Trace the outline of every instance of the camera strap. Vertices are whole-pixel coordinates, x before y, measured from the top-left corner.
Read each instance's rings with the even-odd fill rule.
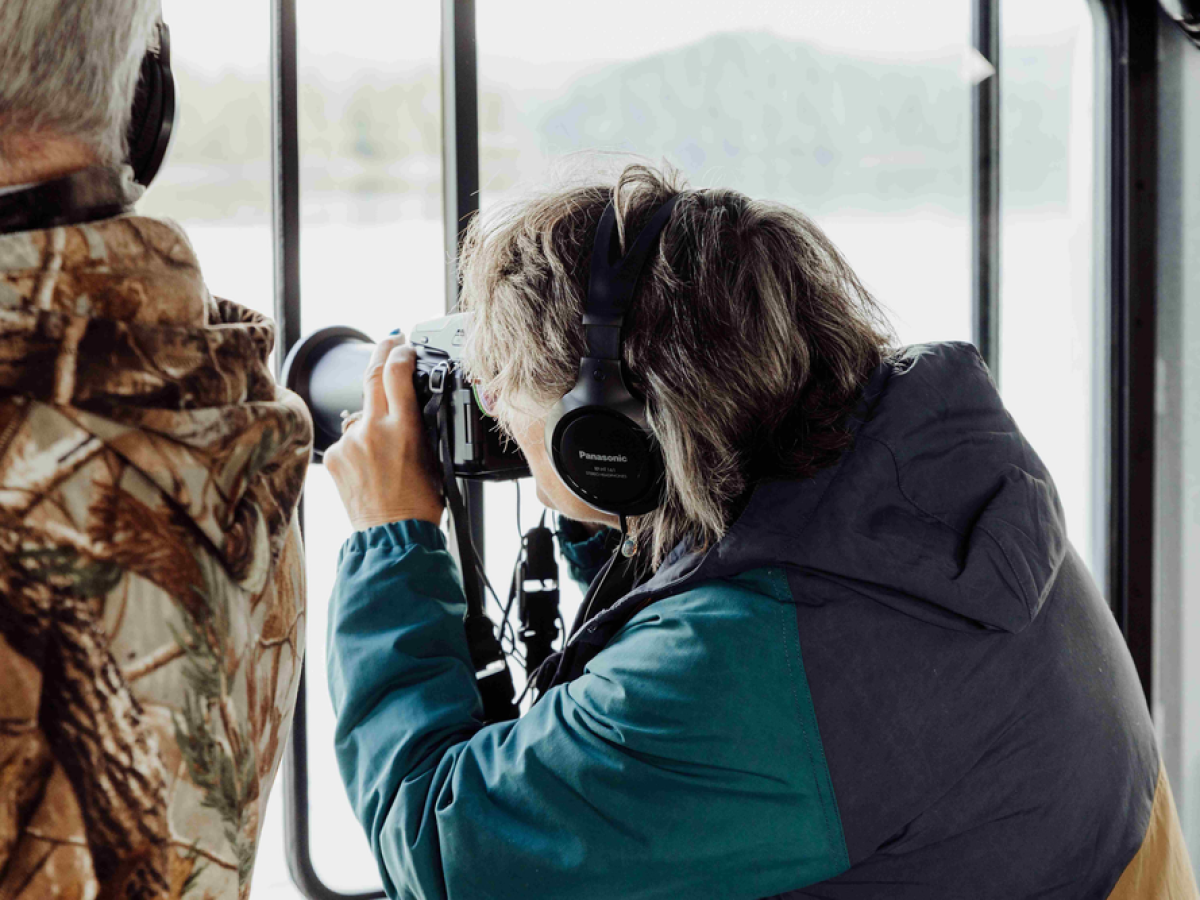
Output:
[[[483,584],[477,569],[474,548],[470,541],[470,524],[466,507],[454,473],[453,454],[453,436],[450,432],[450,404],[452,400],[452,391],[448,389],[451,376],[447,366],[435,388],[431,377],[432,394],[423,411],[426,435],[432,436],[434,456],[441,468],[443,494],[449,514],[460,563],[461,574],[468,608],[468,616],[484,613],[484,595]]]
[[[507,661],[493,623],[485,612],[481,565],[471,541],[469,515],[454,472],[453,441],[450,425],[453,374],[449,364],[443,364],[432,374],[430,382],[432,394],[423,411],[425,431],[434,441],[434,458],[439,460],[442,470],[443,494],[450,517],[459,560],[467,611],[464,622],[470,655],[483,705],[484,724],[518,718],[519,710],[513,698],[515,693]]]

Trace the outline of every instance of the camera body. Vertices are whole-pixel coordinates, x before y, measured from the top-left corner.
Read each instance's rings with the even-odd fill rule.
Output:
[[[466,334],[467,314],[459,313],[421,323],[413,328],[410,340],[416,351],[417,357],[414,385],[422,410],[426,409],[436,393],[450,392],[450,431],[455,475],[477,480],[500,481],[528,477],[530,472],[527,462],[514,443],[505,439],[494,420],[481,408],[473,388],[464,376],[461,359],[461,350]],[[426,422],[427,433],[431,430]]]
[[[498,481],[529,477],[528,464],[515,444],[505,440],[494,420],[484,413],[463,373],[461,354],[466,334],[468,315],[462,312],[421,323],[414,327],[409,338],[417,353],[414,386],[423,414],[434,398],[449,394],[444,400],[454,473],[458,478]],[[293,347],[284,363],[281,380],[308,404],[314,420],[314,461],[321,462],[325,450],[341,437],[342,411],[359,411],[363,405],[362,381],[375,345],[368,336],[352,328],[330,327],[310,334]],[[424,416],[426,435],[436,460],[442,460],[442,452],[431,416]]]

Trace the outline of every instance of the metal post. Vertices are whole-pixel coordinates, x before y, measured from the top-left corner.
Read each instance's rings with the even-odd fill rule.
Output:
[[[472,217],[478,212],[479,186],[478,78],[477,69],[475,0],[443,0],[442,35],[442,80],[444,245],[447,260],[445,290],[446,311],[450,313],[457,304],[458,288],[456,260],[461,238]],[[461,481],[460,486],[469,514],[471,539],[481,558],[485,559],[483,484],[476,481]]]
[[[1114,1],[1111,22],[1113,72],[1112,219],[1112,265],[1111,356],[1113,367],[1111,408],[1112,470],[1110,521],[1110,584],[1114,611],[1135,662],[1147,701],[1153,710],[1153,601],[1156,519],[1155,496],[1156,325],[1158,189],[1158,13],[1154,5],[1130,0]]]
[[[272,4],[272,142],[274,269],[277,371],[281,366],[287,352],[300,338],[300,226],[297,43],[295,0],[275,0]]]
[[[993,67],[994,73],[971,87],[972,141],[972,187],[971,191],[973,339],[997,384],[1000,380],[999,361],[1000,314],[999,307],[1000,279],[1000,33],[999,0],[975,0],[972,6],[972,45]]]
[[[276,341],[276,366],[281,367],[289,349],[300,339],[300,186],[298,119],[297,23],[296,0],[272,0],[272,191]],[[344,895],[325,886],[314,869],[310,851],[306,703],[306,663],[298,687],[287,757],[284,800],[285,847],[289,872],[300,891],[311,900],[372,900],[384,897],[382,892]],[[303,524],[303,501],[296,512]]]

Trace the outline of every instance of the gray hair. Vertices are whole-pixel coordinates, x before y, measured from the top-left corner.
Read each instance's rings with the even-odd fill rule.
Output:
[[[0,155],[7,140],[18,137],[54,136],[78,139],[96,154],[101,164],[119,170],[127,156],[126,132],[142,60],[159,14],[159,0],[0,0],[0,125]]]
[[[872,370],[895,349],[895,335],[883,312],[824,233],[808,217],[782,204],[753,200],[731,189],[686,190],[666,227],[625,324],[622,350],[635,388],[646,398],[648,418],[666,461],[666,495],[661,507],[628,523],[641,545],[653,545],[653,566],[681,539],[701,550],[723,537],[753,484],[767,478],[804,478],[835,462],[852,442],[845,422]],[[606,204],[615,202],[620,246],[642,228],[659,204],[685,189],[679,172],[631,164],[610,184],[591,184],[550,190],[512,203],[470,224],[461,254],[462,306],[474,314],[465,354],[469,374],[497,397],[501,427],[512,434],[521,414],[542,412],[573,387],[585,344],[581,317],[594,234]]]

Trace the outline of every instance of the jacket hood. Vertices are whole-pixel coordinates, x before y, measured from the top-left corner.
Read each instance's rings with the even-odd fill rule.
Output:
[[[1050,474],[1009,415],[976,348],[967,342],[945,342],[909,346],[876,368],[851,419],[855,442],[835,465],[806,480],[765,482],[756,488],[746,508],[725,537],[704,554],[679,552],[669,557],[650,580],[617,606],[682,589],[695,580],[727,576],[761,566],[780,566],[806,573],[931,623],[960,630],[1021,631],[1038,615],[1066,553],[1067,539],[1062,507]]]
[[[225,300],[214,300],[205,287],[196,258],[182,230],[172,221],[121,215],[93,223],[0,235],[0,402],[0,426],[0,492],[5,510],[22,516],[22,497],[38,497],[40,484],[57,469],[53,453],[86,453],[86,447],[66,446],[67,434],[85,433],[126,460],[168,497],[177,513],[197,525],[232,576],[249,591],[262,589],[283,544],[301,488],[311,446],[311,419],[301,399],[276,385],[269,366],[275,331],[269,318]],[[130,510],[111,510],[117,520]],[[111,539],[96,533],[94,543]],[[254,549],[270,546],[269,556]]]

